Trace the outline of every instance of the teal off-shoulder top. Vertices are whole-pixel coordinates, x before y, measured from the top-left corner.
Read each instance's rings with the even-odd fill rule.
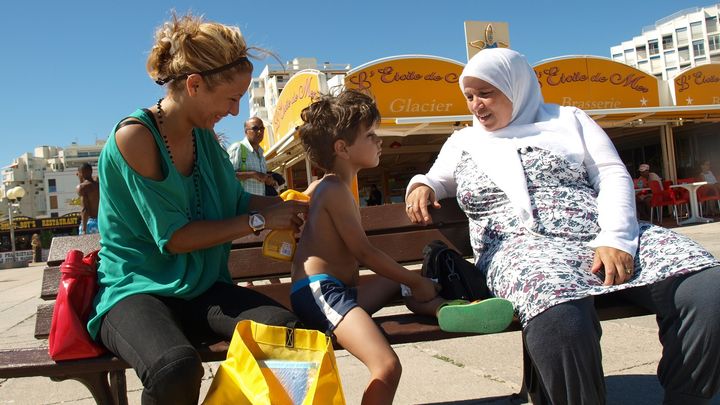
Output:
[[[247,213],[250,195],[244,191],[236,177],[228,156],[211,131],[203,129],[193,129],[197,145],[196,168],[198,177],[185,176],[177,171],[149,112],[137,109],[131,116],[143,122],[152,132],[160,152],[164,179],[157,181],[139,175],[125,161],[115,142],[115,127],[101,153],[98,166],[100,197],[98,220],[101,237],[100,264],[98,270],[99,289],[94,302],[95,307],[87,325],[90,335],[96,338],[102,317],[120,300],[134,294],[142,293],[181,298],[193,298],[201,294],[216,282],[232,282],[228,269],[229,243],[187,253],[175,254],[168,252],[167,245],[174,232],[194,219],[219,220]]]

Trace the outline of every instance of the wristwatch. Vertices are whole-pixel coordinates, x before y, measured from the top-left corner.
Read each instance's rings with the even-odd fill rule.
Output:
[[[265,227],[265,218],[261,214],[256,211],[249,211],[249,226],[257,236]]]

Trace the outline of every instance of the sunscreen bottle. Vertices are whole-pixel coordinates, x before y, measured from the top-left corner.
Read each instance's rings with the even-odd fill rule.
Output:
[[[279,260],[286,261],[291,261],[294,255],[296,247],[296,243],[295,236],[292,230],[287,229],[281,230],[273,230],[268,233],[263,243],[262,252],[265,256]],[[300,201],[309,201],[309,197],[303,193],[289,189],[279,195],[285,201],[293,200]]]

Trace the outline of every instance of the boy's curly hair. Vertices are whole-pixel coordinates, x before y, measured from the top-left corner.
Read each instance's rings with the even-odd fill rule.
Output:
[[[328,95],[323,95],[302,111],[301,116],[304,123],[299,129],[301,141],[306,152],[311,161],[322,170],[329,171],[333,168],[335,156],[334,143],[338,140],[344,140],[351,146],[356,139],[361,126],[371,127],[380,121],[381,116],[374,101],[370,96],[355,90],[345,90],[336,96]]]

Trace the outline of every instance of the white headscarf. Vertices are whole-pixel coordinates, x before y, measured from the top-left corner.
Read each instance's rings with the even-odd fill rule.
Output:
[[[462,130],[453,135],[464,150],[468,151],[479,166],[507,196],[516,209],[518,215],[529,228],[533,225],[532,209],[527,189],[524,170],[517,151],[528,146],[543,148],[557,153],[576,165],[582,164],[584,151],[579,131],[582,131],[574,114],[575,109],[560,107],[554,104],[545,104],[535,72],[521,53],[505,48],[491,48],[480,51],[468,62],[460,77],[460,88],[464,91],[463,82],[464,77],[474,77],[490,83],[505,95],[512,103],[513,109],[510,123],[504,128],[489,132],[478,122],[477,117],[473,118],[473,126]]]

